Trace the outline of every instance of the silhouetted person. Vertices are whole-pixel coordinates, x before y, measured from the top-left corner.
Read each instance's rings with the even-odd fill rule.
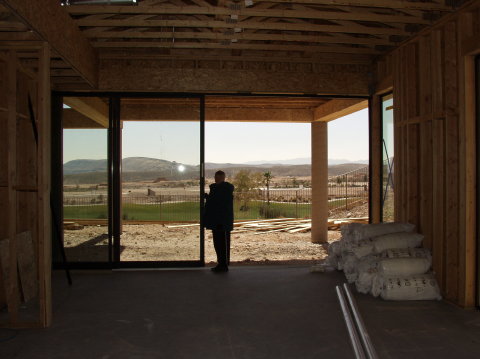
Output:
[[[222,170],[215,173],[215,183],[210,185],[210,193],[206,195],[205,214],[205,224],[206,228],[212,230],[214,247],[217,255],[217,266],[211,269],[215,272],[227,272],[230,258],[230,233],[233,229],[233,196],[234,186],[230,183],[225,181],[225,174]]]

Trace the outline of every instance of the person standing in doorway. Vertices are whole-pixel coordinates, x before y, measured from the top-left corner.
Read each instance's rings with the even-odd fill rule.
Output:
[[[205,214],[205,228],[212,230],[213,238],[213,242],[217,257],[217,266],[211,269],[217,273],[223,272],[227,272],[230,259],[230,233],[233,229],[233,223],[234,219],[233,210],[233,198],[234,186],[230,183],[225,181],[226,176],[224,171],[217,171],[215,174],[215,183],[210,185],[210,193],[206,195]]]

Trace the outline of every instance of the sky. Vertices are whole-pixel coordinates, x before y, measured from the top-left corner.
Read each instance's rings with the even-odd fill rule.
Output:
[[[311,156],[311,141],[310,124],[274,123],[253,123],[205,122],[205,148],[206,162],[227,163],[241,163],[262,160],[284,160],[298,158],[306,158]],[[199,150],[200,146],[199,135],[200,127],[198,122],[124,122],[123,133],[123,157],[153,157],[194,165],[199,164]],[[368,150],[368,110],[366,109],[330,122],[328,126],[329,146],[329,159],[343,159],[351,161],[365,160],[369,159]],[[107,148],[107,129],[86,129],[84,130],[64,130],[64,163],[74,159],[105,159]]]

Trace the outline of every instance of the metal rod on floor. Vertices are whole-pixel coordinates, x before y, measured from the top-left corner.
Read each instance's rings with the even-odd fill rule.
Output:
[[[354,323],[344,295],[340,286],[336,286],[336,290],[339,301],[347,328],[352,346],[357,359],[366,359],[366,357],[356,328]]]
[[[346,293],[347,298],[356,323],[357,328],[365,350],[369,359],[378,359],[378,356],[376,352],[363,320],[358,309],[358,307],[354,298],[347,283],[344,283],[344,289]]]

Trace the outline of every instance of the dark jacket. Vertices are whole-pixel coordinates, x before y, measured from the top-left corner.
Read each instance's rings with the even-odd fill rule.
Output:
[[[214,183],[210,185],[210,193],[207,195],[205,207],[205,214],[204,218],[205,222],[205,227],[208,229],[223,229],[226,231],[232,231],[234,218],[233,211],[233,196],[234,186],[228,182],[222,182],[220,183]]]

